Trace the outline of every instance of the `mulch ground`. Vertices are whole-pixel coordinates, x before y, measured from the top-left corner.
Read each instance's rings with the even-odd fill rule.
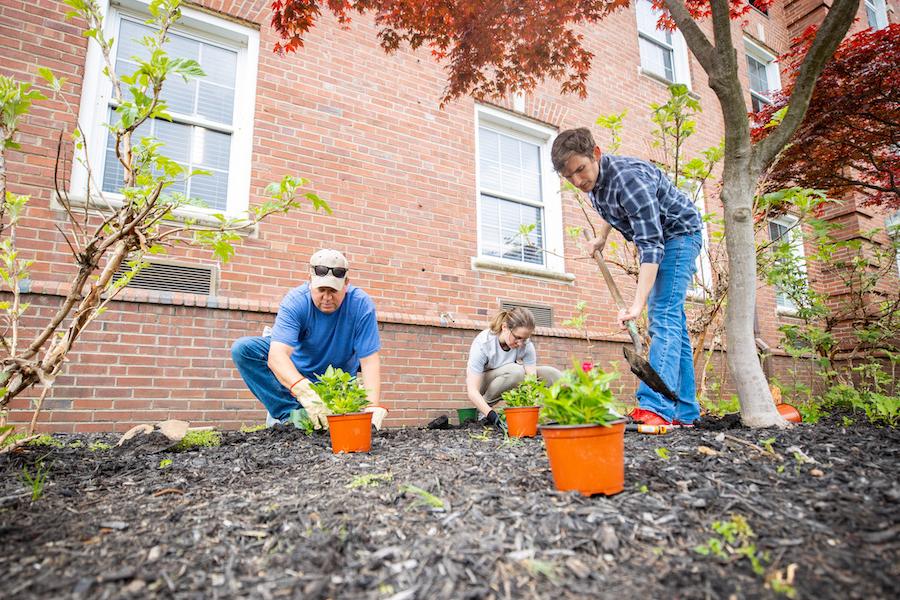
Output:
[[[32,447],[0,458],[0,568],[3,597],[346,598],[729,598],[785,597],[792,589],[797,598],[897,598],[900,579],[899,433],[858,422],[845,428],[837,417],[785,431],[728,429],[729,421],[710,421],[707,428],[661,436],[626,435],[626,491],[609,498],[555,492],[541,438],[508,443],[476,426],[450,430],[394,430],[376,434],[371,454],[332,455],[328,435],[307,437],[296,429],[278,428],[253,433],[225,432],[221,447],[177,453],[149,453],[147,448],[88,451],[87,445],[98,440],[114,443],[112,436],[58,435],[64,448]],[[22,480],[23,470],[33,475],[39,462],[49,469],[48,484],[36,502]],[[741,525],[744,519],[754,535],[727,542],[712,528],[715,521]],[[698,553],[697,546],[718,549],[720,555]]]

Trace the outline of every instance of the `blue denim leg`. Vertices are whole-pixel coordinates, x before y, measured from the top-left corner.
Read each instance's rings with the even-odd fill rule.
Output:
[[[651,340],[649,356],[649,362],[663,380],[679,396],[679,402],[675,403],[654,391],[641,381],[636,395],[641,408],[651,411],[670,421],[676,419],[683,422],[691,422],[699,416],[699,407],[696,400],[692,355],[684,308],[687,290],[695,270],[695,264],[702,242],[701,233],[678,237],[666,242],[664,258],[660,264],[655,283],[648,299],[648,307]]]
[[[279,382],[267,364],[271,337],[241,337],[233,343],[232,350],[232,358],[241,376],[250,390],[261,402],[272,417],[282,422],[288,418],[292,410],[300,407],[299,403],[286,387]]]

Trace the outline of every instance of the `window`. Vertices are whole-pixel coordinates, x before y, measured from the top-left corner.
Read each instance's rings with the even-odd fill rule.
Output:
[[[136,132],[135,140],[151,136],[163,144],[160,152],[190,170],[199,169],[211,173],[178,181],[168,189],[168,193],[180,193],[196,201],[204,212],[238,213],[247,209],[249,198],[249,166],[251,162],[253,105],[255,97],[258,31],[183,6],[181,22],[171,30],[166,50],[171,57],[195,59],[207,75],[187,82],[180,78],[170,77],[161,92],[173,121],[148,120]],[[102,74],[102,56],[93,46],[88,56],[80,119],[85,124],[95,179],[108,197],[115,199],[121,187],[124,172],[115,155],[114,138],[103,125],[113,120],[115,105],[110,84]],[[133,0],[121,6],[110,7],[105,22],[105,34],[114,41],[112,58],[116,74],[132,73],[136,65],[134,58],[146,56],[147,49],[137,41],[154,32],[145,22],[144,5]],[[73,171],[73,191],[77,196],[87,190],[85,170]]]
[[[557,182],[550,165],[549,153],[551,140],[555,134],[553,130],[488,107],[478,106],[476,115],[478,120],[477,141],[478,169],[477,178],[478,192],[479,256],[563,271],[562,258],[547,253],[562,254],[562,234],[561,213]],[[526,238],[520,234],[522,226],[534,227]]]
[[[887,13],[885,0],[865,0],[865,6],[868,24],[870,28],[877,29],[882,29],[887,27]]]
[[[799,277],[803,279],[803,283],[805,286],[806,270],[802,238],[797,218],[789,216],[784,216],[768,221],[770,240],[775,243],[785,241],[789,241],[791,254],[796,258],[800,268]],[[776,306],[779,312],[792,313],[796,312],[798,308],[794,301],[776,286]]]
[[[896,260],[898,272],[898,276],[900,276],[900,209],[888,217],[885,222],[885,227],[896,248]]]
[[[686,45],[680,32],[676,31],[670,32],[657,29],[657,23],[660,13],[654,9],[648,0],[638,0],[636,7],[641,63],[642,71],[660,78],[672,83],[683,83],[690,86],[687,52]]]
[[[748,0],[748,4],[755,9],[761,13],[768,16],[768,9],[760,6],[761,4],[759,0]]]
[[[745,45],[748,67],[749,86],[751,98],[752,112],[758,112],[768,105],[772,104],[771,92],[780,90],[780,77],[775,57],[747,39]]]

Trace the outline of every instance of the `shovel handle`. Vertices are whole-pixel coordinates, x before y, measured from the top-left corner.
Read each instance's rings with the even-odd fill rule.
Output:
[[[608,268],[599,251],[594,251],[593,256],[599,267],[602,275],[618,308],[623,311],[626,307],[624,301],[612,276]],[[642,341],[636,323],[632,320],[626,322],[626,326],[634,346],[635,352],[639,355],[643,353]],[[585,237],[588,238],[587,232],[583,231]]]

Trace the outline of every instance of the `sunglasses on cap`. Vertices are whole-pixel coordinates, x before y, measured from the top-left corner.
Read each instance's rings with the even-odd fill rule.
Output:
[[[335,277],[340,279],[344,278],[348,271],[348,269],[343,267],[331,267],[319,265],[314,265],[312,268],[316,276],[323,277],[327,275],[330,270]]]

